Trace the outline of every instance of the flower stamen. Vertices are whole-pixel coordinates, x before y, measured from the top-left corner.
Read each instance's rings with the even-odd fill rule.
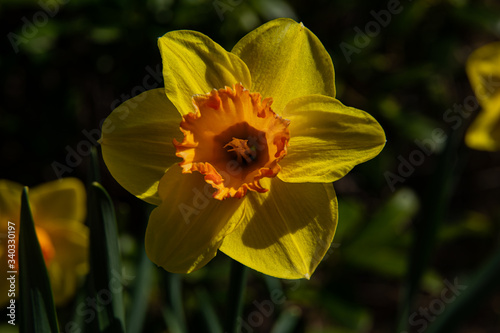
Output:
[[[233,148],[226,151],[231,152],[235,152],[236,156],[237,156],[236,160],[239,165],[243,164],[243,158],[247,164],[248,164],[256,159],[256,146],[248,147],[248,140],[244,140],[233,137],[232,141],[225,145],[224,148],[230,147]]]

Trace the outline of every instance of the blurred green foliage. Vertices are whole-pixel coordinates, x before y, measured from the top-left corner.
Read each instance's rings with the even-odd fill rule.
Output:
[[[339,225],[334,244],[310,281],[275,281],[251,271],[242,321],[248,321],[260,314],[263,323],[252,327],[252,332],[311,332],[387,332],[395,330],[416,230],[422,222],[422,208],[435,185],[432,180],[446,142],[435,138],[436,129],[448,136],[460,136],[478,111],[468,117],[448,118],[472,93],[464,68],[468,55],[479,46],[500,39],[500,3],[489,0],[404,0],[393,9],[394,1],[206,0],[95,1],[11,0],[0,3],[0,25],[4,34],[0,47],[0,176],[27,185],[33,185],[62,176],[76,176],[84,180],[89,172],[87,147],[97,139],[101,121],[121,102],[141,92],[145,76],[150,75],[157,86],[163,85],[159,73],[161,60],[155,39],[173,29],[190,29],[203,32],[229,50],[245,33],[276,17],[290,17],[300,21],[318,36],[332,56],[335,68],[338,97],[343,103],[369,112],[380,122],[387,135],[387,146],[377,158],[356,168],[348,176],[334,184],[339,198]],[[499,245],[500,219],[500,154],[470,151],[461,144],[452,154],[448,172],[455,171],[434,243],[428,246],[432,252],[414,305],[426,307],[439,296],[444,287],[443,281],[471,275]],[[146,294],[143,332],[182,331],[185,324],[192,332],[204,331],[214,314],[223,318],[229,274],[229,259],[219,255],[205,269],[183,277],[181,282],[146,261],[142,261],[143,236],[149,208],[121,188],[101,164],[102,182],[115,202],[123,265],[129,275],[137,277],[124,291],[125,309],[132,309],[136,283]],[[462,324],[460,332],[494,332],[500,327],[500,292],[494,289]],[[270,299],[273,292],[282,294],[269,316],[258,307]],[[57,311],[61,324],[70,321],[76,301]],[[183,301],[185,322],[179,321],[177,301],[169,290],[176,287]],[[416,150],[422,152],[423,160],[414,165],[409,161]],[[411,163],[405,176],[401,176],[403,160]],[[388,173],[403,177],[390,185]],[[54,170],[54,162],[67,168]],[[412,325],[410,332],[416,331],[420,326]]]

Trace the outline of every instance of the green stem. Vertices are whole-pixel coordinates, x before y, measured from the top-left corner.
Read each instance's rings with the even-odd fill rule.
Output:
[[[172,316],[171,319],[176,323],[170,322],[169,328],[172,329],[171,325],[173,324],[181,332],[187,332],[187,328],[185,318],[183,302],[182,291],[182,278],[180,274],[171,273],[166,271],[165,270],[164,275],[166,279],[167,287],[167,308],[169,312]]]
[[[240,321],[238,319],[241,315],[243,304],[243,297],[246,285],[247,275],[247,267],[233,260],[231,264],[230,281],[228,293],[228,300],[227,304],[228,308],[226,320],[224,328],[224,333],[237,333],[239,330]]]

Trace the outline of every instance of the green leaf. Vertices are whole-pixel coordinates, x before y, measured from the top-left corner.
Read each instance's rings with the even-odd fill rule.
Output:
[[[202,314],[205,320],[207,325],[205,330],[210,333],[218,333],[223,331],[214,307],[206,290],[202,288],[198,288],[196,292],[196,296],[199,303]]]
[[[91,153],[89,167],[89,174],[87,180],[90,183],[86,184],[90,187],[92,182],[101,182],[100,177],[99,160],[98,155],[97,148],[93,146],[91,149]]]
[[[85,279],[84,286],[78,290],[72,308],[72,319],[63,326],[65,327],[61,327],[62,332],[70,332],[73,330],[78,333],[78,329],[73,329],[74,328],[82,328],[81,333],[86,333],[83,329],[85,326],[85,320],[88,320],[87,317],[89,315],[88,311],[82,311],[81,304],[85,304],[85,299],[89,296],[87,287],[89,282],[89,276],[87,275]]]
[[[89,207],[90,251],[90,281],[89,286],[91,299],[97,303],[97,328],[93,322],[93,330],[98,329],[101,332],[125,332],[123,297],[122,293],[124,281],[122,274],[118,244],[118,238],[115,214],[112,202],[109,196],[103,187],[98,182],[93,182],[89,190]]]
[[[142,243],[142,248],[137,278],[134,285],[131,306],[128,312],[127,333],[139,333],[143,331],[143,325],[148,307],[148,302],[152,284],[153,265],[147,256],[144,245]]]
[[[466,154],[458,154],[461,143],[462,145],[465,127],[451,132],[451,134],[447,140],[445,150],[438,157],[438,166],[428,184],[427,192],[424,198],[419,219],[415,225],[415,235],[414,239],[413,250],[410,254],[407,284],[403,295],[399,318],[398,331],[405,331],[408,327],[408,319],[412,310],[415,296],[420,288],[421,279],[426,270],[432,256],[435,244],[437,233],[443,222],[455,183],[459,176],[465,164]]]
[[[167,287],[167,293],[166,297],[167,303],[164,307],[163,316],[166,322],[169,329],[176,332],[180,330],[180,332],[187,332],[185,321],[185,317],[183,308],[182,285],[182,280],[180,274],[172,273],[162,270],[162,276],[164,280]]]
[[[419,204],[418,199],[413,191],[407,188],[403,188],[394,193],[373,216],[359,234],[352,242],[347,244],[343,249],[343,256],[347,262],[356,266],[374,271],[387,276],[401,276],[405,274],[407,267],[407,251],[409,236],[405,231],[406,224],[412,219],[418,210]]]
[[[224,332],[239,332],[241,329],[238,319],[241,315],[243,307],[245,288],[246,290],[247,272],[247,267],[232,259],[231,266],[230,279],[228,293],[227,309],[226,314]]]
[[[279,317],[272,328],[271,333],[289,333],[294,332],[297,325],[301,317],[302,312],[299,307],[294,306],[284,310]]]
[[[264,279],[268,291],[270,296],[275,295],[284,295],[285,293],[282,286],[280,279],[270,276],[263,274],[261,275]],[[279,304],[277,304],[278,306],[279,308]]]
[[[440,244],[447,242],[456,240],[461,237],[469,237],[472,235],[480,237],[486,237],[494,231],[494,224],[491,218],[478,212],[469,211],[467,212],[462,212],[458,218],[458,220],[451,224],[446,224],[438,231],[437,238]]]
[[[366,220],[365,216],[366,210],[364,206],[359,202],[351,199],[346,199],[338,198],[339,214],[339,221],[343,221],[337,225],[334,242],[341,243],[343,247],[344,247],[350,243],[357,235],[361,233],[364,228],[363,222]]]
[[[371,247],[372,244],[385,244],[399,240],[405,228],[405,224],[412,219],[418,210],[419,206],[418,199],[414,191],[408,188],[402,188],[396,192],[378,209],[362,232],[351,245],[351,247]]]
[[[21,209],[20,226],[15,226],[13,222],[9,222],[9,230],[14,230],[19,227],[19,277],[20,281],[19,286],[20,304],[19,319],[18,321],[21,333],[44,332],[59,332],[57,318],[49,279],[43,255],[39,244],[28,198],[28,189],[25,187],[22,194],[21,202]],[[12,277],[17,278],[16,274],[8,272],[8,277]],[[13,273],[15,268],[11,268]],[[11,225],[14,229],[10,229]]]
[[[171,310],[167,307],[163,307],[163,316],[164,320],[166,323],[168,328],[168,332],[175,333],[183,333],[186,331],[182,327],[178,319]]]
[[[388,248],[377,247],[370,249],[366,248],[364,251],[350,252],[346,256],[346,260],[351,264],[389,277],[401,277],[406,273],[407,265],[407,257],[405,251]]]

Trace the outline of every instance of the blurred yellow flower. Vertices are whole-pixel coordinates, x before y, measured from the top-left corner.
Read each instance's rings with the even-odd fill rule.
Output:
[[[66,178],[61,180],[46,183],[30,189],[29,194],[30,203],[37,235],[46,264],[53,293],[55,304],[62,304],[69,300],[76,291],[79,278],[88,272],[88,228],[83,224],[86,213],[86,197],[84,185],[76,178]],[[16,231],[16,257],[19,246],[19,238],[21,197],[23,186],[17,183],[6,180],[0,180],[0,235],[1,239],[0,258],[7,268],[7,238],[8,221],[14,222]],[[7,297],[9,286],[5,278],[0,283],[0,303],[2,304],[8,301]]]
[[[263,273],[281,278],[309,278],[327,251],[333,239],[337,223],[337,199],[331,183],[342,177],[356,165],[377,156],[385,144],[385,135],[378,122],[365,112],[344,105],[335,98],[334,71],[330,56],[316,36],[303,25],[289,19],[276,19],[247,34],[229,53],[202,33],[191,31],[172,31],[159,38],[159,46],[163,61],[165,88],[147,91],[127,101],[113,111],[104,124],[101,141],[104,160],[114,178],[126,189],[141,199],[158,206],[151,214],[146,233],[146,249],[151,261],[171,272],[190,272],[200,268],[213,258],[219,250],[243,264]]]
[[[467,62],[467,73],[473,89],[480,105],[484,108],[474,120],[468,129],[466,134],[465,141],[470,148],[488,151],[496,151],[500,150],[500,42],[495,42],[484,46],[474,51],[470,56]]]

